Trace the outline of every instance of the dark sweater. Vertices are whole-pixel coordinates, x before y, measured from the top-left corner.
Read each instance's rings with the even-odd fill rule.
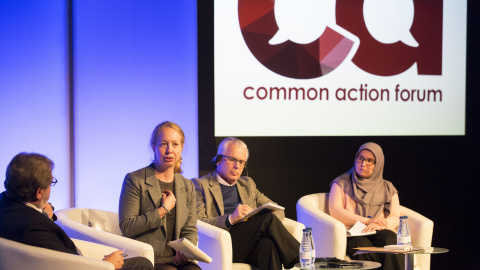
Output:
[[[232,186],[228,186],[224,185],[221,184],[220,186],[222,194],[224,205],[224,214],[231,214],[234,212],[238,205],[241,202],[236,185]]]

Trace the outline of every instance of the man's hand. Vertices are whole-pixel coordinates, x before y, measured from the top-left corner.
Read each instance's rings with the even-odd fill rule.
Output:
[[[122,256],[123,252],[124,251],[118,250],[117,250],[104,258],[103,260],[111,263],[114,265],[115,269],[119,269],[123,267],[124,261],[124,257]]]
[[[44,211],[48,214],[49,218],[52,219],[53,217],[53,208],[51,204],[47,202],[42,209]]]
[[[252,210],[248,205],[240,204],[239,204],[232,215],[230,216],[232,225],[237,223],[246,215],[252,211]]]

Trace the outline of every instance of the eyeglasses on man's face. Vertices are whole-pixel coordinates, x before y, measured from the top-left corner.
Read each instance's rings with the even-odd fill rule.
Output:
[[[53,179],[51,183],[51,186],[55,186],[55,185],[58,181],[54,176]]]
[[[243,160],[239,160],[233,157],[231,157],[223,155],[220,155],[218,156],[225,157],[227,162],[232,165],[237,163],[237,161],[240,166],[245,166],[247,165],[247,161]]]
[[[371,165],[375,164],[377,162],[373,159],[368,158],[364,158],[364,157],[360,155],[356,157],[356,162],[359,163],[363,163],[364,160],[365,162],[365,164],[370,166]]]

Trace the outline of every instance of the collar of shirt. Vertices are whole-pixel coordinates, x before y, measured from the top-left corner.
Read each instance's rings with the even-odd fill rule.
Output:
[[[41,213],[43,213],[43,209],[38,208],[37,206],[31,203],[25,202],[25,205],[30,207],[40,212]]]
[[[223,185],[226,186],[232,186],[236,185],[236,180],[235,183],[231,184],[230,184],[223,179],[220,175],[216,174],[218,182]]]

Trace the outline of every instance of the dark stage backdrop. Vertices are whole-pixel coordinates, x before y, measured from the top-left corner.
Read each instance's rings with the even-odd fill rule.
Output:
[[[273,200],[286,207],[286,216],[296,220],[296,203],[299,198],[307,194],[329,191],[329,182],[353,166],[353,158],[359,146],[365,142],[372,141],[382,145],[385,156],[384,178],[392,181],[398,190],[401,204],[418,212],[434,221],[434,230],[432,246],[448,248],[450,252],[446,254],[432,255],[431,269],[458,269],[458,265],[463,264],[462,269],[479,269],[480,264],[473,259],[477,255],[475,230],[478,210],[480,185],[477,170],[480,162],[480,118],[478,86],[479,45],[477,33],[479,24],[473,11],[478,9],[478,4],[468,1],[466,132],[466,136],[432,136],[332,137],[241,137],[249,147],[250,153],[249,165],[245,172],[256,181],[258,188]],[[213,1],[198,1],[199,87],[199,174],[203,175],[213,170],[210,163],[222,138],[214,138],[213,88]],[[351,121],[368,121],[368,116],[360,114],[352,116]],[[241,111],[226,112],[230,114],[233,121],[242,115]],[[294,122],[282,124],[294,126]]]

